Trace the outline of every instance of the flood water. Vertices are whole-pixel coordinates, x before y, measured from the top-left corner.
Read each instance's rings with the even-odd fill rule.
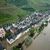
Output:
[[[33,39],[33,43],[25,50],[50,50],[50,22],[48,25],[38,37],[34,40]]]

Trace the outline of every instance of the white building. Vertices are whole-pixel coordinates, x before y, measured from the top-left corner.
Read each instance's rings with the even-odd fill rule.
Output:
[[[0,28],[0,37],[3,38],[4,37],[6,33],[4,29],[2,28]]]

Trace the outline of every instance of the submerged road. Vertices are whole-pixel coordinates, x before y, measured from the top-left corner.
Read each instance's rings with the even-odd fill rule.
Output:
[[[33,40],[32,44],[25,50],[50,50],[50,22],[46,28],[45,27],[42,33],[34,40]]]

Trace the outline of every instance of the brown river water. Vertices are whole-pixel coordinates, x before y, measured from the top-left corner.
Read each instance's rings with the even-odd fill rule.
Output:
[[[47,27],[45,27],[42,33],[34,40],[33,40],[32,44],[25,50],[50,50],[50,22]]]

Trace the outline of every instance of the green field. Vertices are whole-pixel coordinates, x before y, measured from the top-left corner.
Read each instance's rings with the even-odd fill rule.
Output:
[[[13,23],[22,21],[24,18],[24,16],[25,18],[28,13],[25,11],[19,9],[19,12],[18,9],[16,13],[14,12],[15,13],[12,12],[11,14],[7,13],[2,13],[4,12],[1,13],[0,11],[0,25],[8,23]],[[14,11],[15,11],[15,10],[14,9]],[[20,13],[20,11],[21,11],[21,12]]]
[[[12,23],[21,21],[21,20],[25,19],[26,16],[31,14],[32,13],[36,10],[42,11],[40,10],[44,11],[42,12],[49,10],[50,8],[50,0],[0,0],[0,25],[8,23]]]

